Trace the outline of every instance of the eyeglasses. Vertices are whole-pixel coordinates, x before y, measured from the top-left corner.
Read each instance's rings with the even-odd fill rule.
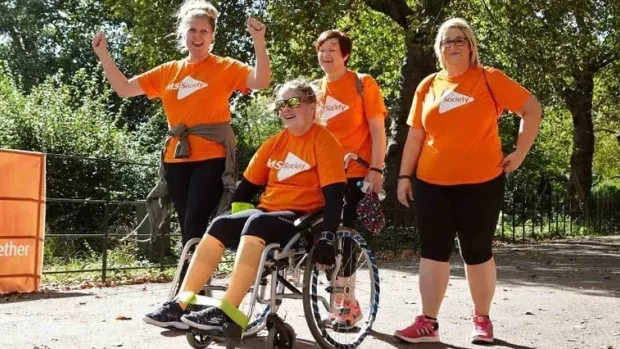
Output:
[[[300,97],[291,97],[291,98],[284,100],[276,100],[275,103],[275,110],[276,112],[280,112],[284,107],[288,105],[291,109],[299,108],[301,106],[302,100]]]
[[[441,41],[442,48],[443,47],[450,47],[453,45],[460,47],[466,44],[469,41],[465,38],[459,37],[453,40],[448,39]]]

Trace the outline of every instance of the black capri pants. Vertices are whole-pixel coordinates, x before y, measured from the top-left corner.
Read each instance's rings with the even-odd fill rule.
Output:
[[[222,176],[225,169],[225,158],[216,158],[202,161],[174,163],[165,163],[166,179],[170,196],[178,215],[182,238],[183,247],[190,240],[194,238],[201,238],[204,234],[210,219],[220,200],[224,189],[222,180]]]
[[[421,257],[447,263],[454,248],[454,239],[458,236],[460,252],[464,262],[468,265],[483,264],[492,258],[492,244],[504,196],[505,177],[503,173],[490,181],[477,184],[454,185],[450,186],[431,184],[418,179],[415,185],[414,193],[417,222],[421,240]]]
[[[213,220],[205,233],[212,236],[218,240],[227,248],[232,249],[236,249],[239,245],[242,236],[246,235],[255,236],[264,240],[266,245],[273,243],[279,243],[282,247],[288,243],[294,236],[298,230],[294,225],[294,221],[301,215],[288,211],[284,211],[266,212],[259,209],[252,209],[233,214],[220,216]]]

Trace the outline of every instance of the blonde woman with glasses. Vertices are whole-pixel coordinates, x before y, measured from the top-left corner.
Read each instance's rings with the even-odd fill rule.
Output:
[[[419,270],[419,285],[421,297],[421,309],[413,324],[394,333],[397,338],[412,343],[439,341],[438,313],[448,285],[450,271],[449,260],[457,236],[473,303],[472,320],[473,324],[472,343],[490,343],[494,341],[493,327],[489,315],[496,284],[496,268],[492,250],[492,243],[504,195],[505,174],[514,171],[521,165],[532,145],[539,130],[542,108],[537,100],[529,91],[497,69],[481,66],[475,35],[465,20],[454,17],[440,26],[435,43],[435,50],[441,70],[423,80],[416,90],[407,123],[410,127],[402,158],[397,193],[399,201],[406,207],[413,198],[421,241],[421,258]],[[509,154],[502,154],[502,145],[498,129],[498,120],[504,108],[521,116],[521,125],[515,149]],[[416,178],[414,190],[410,179],[414,174]]]

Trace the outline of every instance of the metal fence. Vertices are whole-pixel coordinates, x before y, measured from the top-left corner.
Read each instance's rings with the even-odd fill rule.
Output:
[[[69,249],[79,255],[82,249],[88,249],[101,260],[95,268],[51,270],[44,264],[44,274],[101,273],[101,280],[105,281],[110,271],[145,269],[163,269],[175,267],[180,238],[175,217],[154,244],[142,245],[140,254],[148,255],[148,260],[138,265],[115,265],[110,263],[109,252],[119,244],[119,239],[135,228],[144,216],[144,198],[155,183],[157,165],[138,162],[51,154],[47,154],[47,178],[48,197],[46,201],[47,221],[45,243],[57,249],[46,248],[50,254],[66,254]],[[495,238],[512,242],[549,237],[558,237],[592,233],[603,234],[614,234],[620,232],[620,196],[596,197],[585,208],[572,206],[571,201],[561,195],[527,195],[523,193],[507,191]],[[369,243],[375,251],[417,249],[419,242],[413,210],[405,208],[397,202],[387,200],[383,207],[387,220],[386,229],[377,236],[368,236]],[[386,191],[395,190],[394,186],[386,186]],[[147,235],[148,227],[138,233]],[[176,243],[177,249],[171,248]]]

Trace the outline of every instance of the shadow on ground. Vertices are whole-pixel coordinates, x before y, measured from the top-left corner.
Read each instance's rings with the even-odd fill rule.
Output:
[[[9,303],[14,303],[34,301],[41,300],[49,299],[66,298],[85,297],[89,297],[93,296],[93,293],[88,291],[80,292],[53,291],[48,291],[46,292],[40,292],[34,293],[2,295],[0,297],[0,304]]]
[[[620,236],[606,237],[539,242],[528,244],[504,244],[494,249],[495,256],[498,268],[498,276],[499,284],[505,284],[535,286],[544,286],[569,290],[585,294],[620,297]],[[409,261],[393,262],[380,262],[380,268],[386,268],[412,274],[417,274],[418,268],[418,258],[411,257]],[[453,276],[464,277],[463,264],[458,254],[453,254],[451,261]]]
[[[391,345],[395,348],[403,349],[412,347],[412,344],[401,341],[395,338],[390,334],[383,333],[375,331],[371,331],[371,336],[378,340]],[[455,345],[448,343],[424,343],[416,344],[414,348],[419,349],[466,349],[466,348]],[[512,343],[496,338],[494,343],[493,343],[492,347],[497,348],[524,349],[534,349],[534,348],[517,344]],[[490,346],[479,346],[482,348]]]
[[[252,337],[244,340],[238,344],[237,349],[252,349],[257,348],[264,349],[266,346],[266,336],[259,336],[257,337]],[[295,349],[305,349],[316,348],[318,347],[316,343],[312,341],[304,340],[306,339],[297,338],[295,342]],[[161,332],[161,336],[172,337],[185,337],[185,332],[183,331],[165,330]],[[221,342],[216,342],[209,346],[215,348],[218,346],[225,347],[225,344]]]

